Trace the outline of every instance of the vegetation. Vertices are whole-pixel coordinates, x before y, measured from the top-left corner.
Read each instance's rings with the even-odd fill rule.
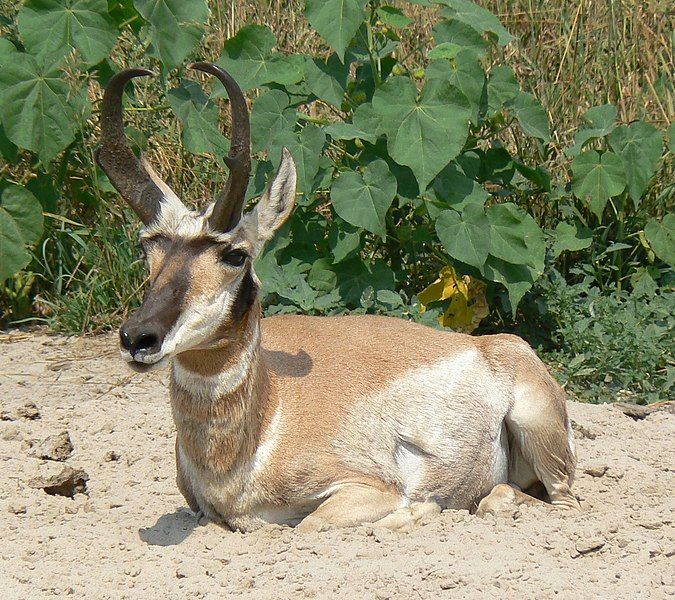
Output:
[[[536,3],[520,1],[419,0],[387,4],[377,0],[308,0],[304,3],[153,0],[27,0],[2,14],[0,48],[0,231],[0,303],[7,323],[45,320],[60,331],[90,331],[114,326],[142,292],[143,272],[133,241],[136,225],[93,160],[101,86],[120,68],[138,64],[155,69],[157,80],[137,84],[129,94],[127,128],[134,142],[189,203],[200,204],[222,185],[227,171],[221,159],[229,147],[218,120],[227,113],[220,85],[202,87],[186,66],[193,58],[212,60],[230,70],[252,99],[251,120],[255,164],[248,197],[260,194],[285,145],[291,150],[299,170],[298,207],[292,219],[256,266],[264,285],[266,313],[298,312],[333,314],[348,311],[396,314],[465,331],[515,330],[546,351],[569,387],[586,398],[609,400],[622,395],[649,402],[670,392],[674,384],[673,335],[675,244],[673,99],[671,31],[664,3]],[[47,22],[54,35],[43,36]]]

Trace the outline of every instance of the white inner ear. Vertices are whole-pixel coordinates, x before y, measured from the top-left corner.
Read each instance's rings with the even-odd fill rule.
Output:
[[[288,218],[292,212],[295,204],[295,199],[297,175],[293,159],[289,151],[284,147],[282,154],[282,160],[275,178],[254,209],[257,232],[257,237],[264,242],[272,238],[274,234]]]

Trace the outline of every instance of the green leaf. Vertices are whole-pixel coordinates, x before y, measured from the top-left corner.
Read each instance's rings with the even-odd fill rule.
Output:
[[[389,155],[398,163],[410,167],[419,183],[421,191],[425,190],[428,184],[461,150],[467,137],[470,114],[469,102],[461,91],[449,83],[438,81],[424,88],[419,98],[414,83],[405,77],[394,77],[387,80],[376,92],[372,101],[373,109],[380,119],[380,130],[387,135]]]
[[[516,265],[521,264],[527,265],[537,273],[542,274],[544,267],[545,245],[544,235],[534,219],[521,208],[512,203],[491,205],[486,212],[490,227],[490,254],[499,259]]]
[[[550,135],[548,117],[541,104],[535,97],[528,93],[520,91],[512,103],[512,109],[520,125],[524,132],[541,140],[545,143],[550,142]]]
[[[657,256],[672,267],[675,267],[675,214],[667,213],[661,222],[653,218],[649,220],[644,229],[645,236],[654,252]]]
[[[328,242],[335,264],[353,256],[360,248],[361,244],[361,229],[352,226],[338,217],[333,222],[329,231],[328,238]]]
[[[616,126],[617,110],[615,106],[609,104],[590,108],[583,116],[586,126],[580,129],[575,136],[575,144],[565,153],[570,156],[576,156],[583,148],[588,141],[604,137],[610,133]]]
[[[254,102],[251,113],[251,133],[253,151],[258,152],[270,149],[276,137],[284,132],[293,132],[296,124],[296,111],[288,105],[290,101],[288,95],[280,90],[270,90],[262,95]]]
[[[306,0],[305,7],[305,14],[310,23],[319,34],[336,52],[340,59],[344,61],[344,54],[347,47],[365,18],[364,8],[368,0]]]
[[[489,256],[482,270],[483,275],[488,279],[502,284],[506,288],[511,306],[512,313],[514,317],[519,303],[527,291],[532,287],[538,276],[528,265],[522,264],[512,264],[497,258],[493,256]]]
[[[327,61],[315,58],[306,57],[305,68],[305,79],[309,88],[314,95],[338,108],[341,106],[347,86],[347,81],[349,74],[349,65],[343,65],[340,61],[336,54],[332,54]]]
[[[337,286],[337,275],[333,269],[330,260],[326,258],[318,258],[313,264],[308,274],[307,279],[308,283],[316,290],[325,292],[327,293],[333,291]]]
[[[438,22],[432,30],[433,36],[437,44],[450,43],[460,46],[472,52],[479,57],[483,57],[491,45],[482,37],[481,33],[469,25],[459,20],[453,19],[449,19]]]
[[[370,261],[354,258],[332,266],[338,276],[338,288],[345,303],[359,306],[361,297],[364,291],[369,287],[376,291],[384,289],[394,290],[395,284],[394,274],[390,267],[381,260]]]
[[[150,35],[153,47],[151,50],[154,55],[160,58],[167,70],[182,64],[188,56],[201,40],[209,15],[209,11],[206,0],[191,0],[187,2],[183,0],[134,0],[134,4],[139,13],[150,23]]]
[[[498,44],[504,46],[514,39],[512,35],[505,29],[496,16],[486,9],[468,0],[437,0],[439,4],[443,4],[449,8],[443,14],[460,21],[468,25],[480,33],[488,32],[493,34],[497,37]]]
[[[377,133],[380,128],[381,117],[374,110],[372,103],[362,103],[354,111],[352,115],[352,124],[360,130],[369,134],[369,135],[377,137]]]
[[[450,60],[455,58],[462,49],[462,46],[451,42],[444,42],[436,46],[429,51],[428,56],[431,59],[445,59]]]
[[[334,139],[337,140],[344,140],[361,139],[369,142],[373,144],[376,142],[377,137],[374,132],[370,133],[364,131],[351,123],[347,123],[339,122],[325,127],[324,131]]]
[[[455,163],[449,163],[433,181],[432,192],[440,206],[429,211],[431,217],[435,219],[442,208],[452,208],[461,213],[467,205],[472,204],[483,206],[489,195],[479,183],[467,177]]]
[[[302,56],[286,56],[273,50],[276,43],[276,37],[268,27],[257,25],[247,25],[239,30],[235,36],[225,41],[222,54],[216,63],[231,73],[243,90],[249,89],[271,83],[277,83],[283,85],[290,85],[298,82],[302,79],[306,61]]]
[[[624,166],[628,191],[637,210],[649,182],[656,172],[663,152],[663,134],[650,124],[639,121],[631,124],[618,127],[610,134],[608,140],[611,147],[621,159]]]
[[[23,268],[30,262],[31,256],[26,250],[26,246],[32,245],[38,242],[43,233],[43,218],[41,205],[32,193],[25,188],[11,183],[4,189],[0,198],[0,283]]]
[[[496,66],[490,72],[487,86],[488,106],[491,113],[497,112],[503,108],[511,106],[520,93],[520,87],[513,71],[509,66]]]
[[[298,204],[311,204],[311,194],[313,190],[313,181],[318,171],[322,152],[326,137],[323,131],[315,125],[310,123],[303,128],[299,133],[284,131],[274,138],[274,147],[270,154],[273,162],[277,165],[281,159],[281,147],[287,147],[293,156],[297,172],[297,193],[302,195],[298,198]]]
[[[588,202],[593,213],[600,219],[609,198],[613,197],[621,193],[626,188],[626,181],[624,168],[622,160],[615,154],[611,152],[606,152],[601,155],[595,150],[583,152],[572,161],[572,190],[577,197]]]
[[[671,123],[667,130],[668,144],[668,148],[671,153],[675,154],[675,123]]]
[[[406,16],[401,9],[391,6],[385,5],[379,7],[377,10],[377,15],[383,24],[398,28],[408,27],[414,21]]]
[[[397,186],[395,177],[391,173],[388,166],[384,160],[378,159],[367,165],[361,173],[354,171],[346,171],[340,174],[331,189],[331,200],[336,213],[343,219],[354,226],[361,227],[384,238],[386,234],[385,216],[395,197]]]
[[[37,153],[42,162],[47,163],[74,140],[80,119],[84,120],[86,90],[76,96],[72,96],[70,87],[62,78],[62,73],[56,65],[44,66],[38,63],[35,58],[25,53],[18,53],[12,44],[5,40],[0,39],[0,116],[7,138],[17,146]]]
[[[211,153],[221,157],[228,153],[230,144],[220,131],[218,123],[218,107],[207,98],[200,85],[193,81],[181,80],[181,85],[168,91],[167,98],[173,111],[182,122],[182,139],[185,149],[194,154]]]
[[[118,33],[113,21],[108,15],[108,6],[106,0],[29,0],[22,6],[18,16],[18,30],[27,49],[34,57],[48,57],[51,64],[70,52],[73,48],[77,49],[86,65],[94,65],[107,58],[116,42]]]
[[[590,246],[592,242],[592,231],[577,221],[573,224],[562,222],[558,223],[554,231],[553,257],[554,261],[563,251],[578,251],[586,248]]]
[[[490,248],[490,224],[481,205],[473,204],[468,204],[461,213],[454,210],[448,210],[441,212],[436,221],[435,227],[439,238],[446,252],[453,258],[480,269],[486,261]]]
[[[475,55],[468,51],[462,49],[452,61],[442,60],[432,61],[426,70],[427,86],[432,87],[439,84],[450,84],[459,89],[470,102],[472,112],[471,119],[474,124],[479,124],[479,114],[483,112],[485,84],[485,75],[479,60]]]

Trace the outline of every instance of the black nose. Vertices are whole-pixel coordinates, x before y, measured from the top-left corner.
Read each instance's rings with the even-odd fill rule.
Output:
[[[145,330],[134,331],[123,327],[120,330],[120,345],[133,356],[144,350],[148,354],[153,354],[160,349],[159,337],[156,333]]]

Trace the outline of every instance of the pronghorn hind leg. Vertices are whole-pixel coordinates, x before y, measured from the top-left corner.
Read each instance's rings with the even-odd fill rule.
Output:
[[[382,489],[371,485],[354,483],[345,485],[340,488],[325,500],[311,513],[298,524],[296,530],[303,532],[322,531],[330,528],[355,526],[364,523],[375,522],[397,510],[401,504],[401,497],[399,493],[389,488]]]
[[[532,506],[540,506],[545,504],[544,502],[526,494],[519,490],[517,486],[506,484],[499,484],[494,487],[490,493],[479,502],[476,512],[477,516],[482,517],[488,514],[496,515],[513,514],[520,505]]]
[[[438,514],[442,511],[440,505],[432,501],[426,502],[414,502],[408,507],[399,508],[385,517],[374,522],[374,525],[386,528],[395,531],[403,531],[407,532],[425,516]]]

